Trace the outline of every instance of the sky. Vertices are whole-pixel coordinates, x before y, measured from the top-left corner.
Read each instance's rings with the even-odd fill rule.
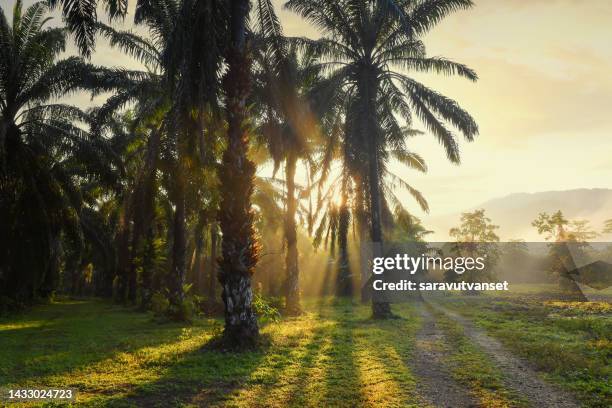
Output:
[[[480,128],[480,134],[474,142],[461,142],[462,162],[459,166],[448,163],[442,148],[432,136],[427,134],[411,139],[409,147],[424,157],[430,168],[426,175],[393,164],[392,169],[425,195],[430,205],[430,216],[461,212],[490,199],[516,192],[532,192],[581,188],[612,188],[611,120],[612,104],[612,25],[609,18],[612,14],[612,2],[605,0],[476,0],[474,8],[453,14],[436,26],[424,39],[429,55],[445,57],[468,65],[478,73],[479,81],[475,83],[457,77],[417,76],[425,84],[454,99],[474,116]],[[294,14],[280,10],[283,1],[275,0],[286,35],[318,37],[317,30]],[[114,66],[137,67],[135,63],[100,41],[92,62]],[[428,217],[406,193],[398,193],[408,208],[426,221]],[[0,0],[0,6],[6,10],[11,8],[14,1]],[[80,104],[91,103],[82,95],[73,99]]]
[[[612,2],[605,0],[476,0],[473,9],[458,12],[448,17],[432,30],[424,39],[429,55],[445,57],[468,65],[478,73],[479,81],[475,83],[456,77],[418,76],[425,84],[454,99],[472,114],[479,125],[480,134],[473,143],[461,142],[462,162],[459,166],[449,163],[442,148],[431,135],[426,134],[410,140],[410,148],[424,157],[430,168],[426,175],[396,165],[393,169],[424,194],[430,205],[430,215],[424,214],[406,193],[400,193],[406,206],[427,223],[428,218],[450,213],[458,213],[477,206],[484,201],[517,192],[533,192],[582,188],[612,188],[612,123],[610,116],[612,109],[612,29],[609,18],[612,14]],[[318,32],[296,16],[288,12],[280,12],[286,34],[316,37]]]

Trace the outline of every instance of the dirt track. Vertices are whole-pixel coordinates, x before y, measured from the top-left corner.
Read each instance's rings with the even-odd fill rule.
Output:
[[[580,407],[573,396],[542,380],[535,370],[526,362],[511,353],[497,340],[478,328],[468,319],[437,304],[429,302],[435,309],[444,313],[463,327],[466,336],[492,358],[503,375],[504,385],[514,390],[529,401],[529,405],[538,408],[576,408]],[[440,406],[468,407],[471,405],[445,405],[453,400],[441,401]],[[436,387],[442,385],[437,383]]]
[[[429,404],[435,407],[478,407],[476,401],[467,391],[465,387],[454,380],[443,362],[445,352],[442,345],[444,337],[443,333],[436,325],[435,317],[425,307],[421,307],[420,311],[423,323],[421,328],[416,337],[416,348],[412,365],[412,370],[418,378],[421,397]]]

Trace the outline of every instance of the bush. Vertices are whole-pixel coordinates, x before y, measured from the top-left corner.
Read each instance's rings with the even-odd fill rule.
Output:
[[[192,322],[196,314],[196,307],[194,299],[192,296],[186,296],[178,306],[171,305],[168,312],[169,317],[174,320],[188,322]]]
[[[170,304],[169,300],[161,293],[157,292],[151,297],[151,309],[156,317],[165,316],[168,312]]]
[[[277,322],[280,320],[281,316],[278,308],[273,306],[274,299],[267,299],[259,294],[255,294],[253,301],[253,308],[259,319],[263,323],[269,321]]]

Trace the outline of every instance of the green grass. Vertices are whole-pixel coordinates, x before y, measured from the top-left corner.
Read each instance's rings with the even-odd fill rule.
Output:
[[[269,344],[257,352],[239,353],[222,353],[203,348],[222,328],[221,320],[199,319],[191,326],[155,323],[149,315],[129,311],[102,301],[56,303],[39,307],[19,317],[0,320],[0,387],[70,387],[78,389],[78,404],[85,406],[215,406],[373,406],[383,403],[387,406],[417,406],[416,383],[406,363],[410,358],[418,320],[409,318],[411,311],[407,305],[398,311],[406,318],[385,322],[375,322],[369,319],[369,308],[347,302],[320,302],[308,304],[305,316],[266,325],[261,329]]]
[[[478,296],[474,297],[456,296],[446,297],[441,303],[451,309],[458,311],[499,339],[508,349],[529,360],[548,380],[574,392],[586,407],[612,407],[612,367],[609,363],[612,359],[612,308],[610,302],[568,302],[549,300],[547,296],[534,290],[526,290],[520,295],[495,297],[489,296]]]
[[[409,369],[414,350],[415,334],[420,326],[420,315],[412,304],[394,305],[393,309],[401,318],[382,322],[370,319],[370,307],[349,302],[327,299],[306,302],[304,316],[267,323],[260,329],[265,340],[260,350],[241,353],[222,353],[205,347],[222,331],[222,320],[197,318],[192,325],[156,322],[151,316],[100,300],[64,301],[36,307],[20,315],[0,319],[0,387],[70,387],[78,390],[77,406],[218,406],[241,407],[361,406],[422,407],[418,381]],[[589,407],[605,406],[610,390],[606,380],[610,378],[610,368],[604,365],[611,358],[609,303],[574,305],[525,299],[453,296],[443,299],[443,304],[475,319],[477,323],[502,340],[511,349],[535,362],[548,378],[576,392]],[[447,336],[441,345],[448,354],[447,360],[456,379],[485,406],[507,406],[522,405],[516,396],[503,388],[500,372],[477,347],[466,338],[457,324],[438,314],[438,321]]]

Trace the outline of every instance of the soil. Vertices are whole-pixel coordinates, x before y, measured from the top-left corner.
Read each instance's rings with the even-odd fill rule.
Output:
[[[420,311],[423,323],[420,330],[416,336],[416,347],[414,358],[411,363],[412,369],[417,378],[420,395],[427,404],[437,407],[477,407],[478,405],[475,399],[466,391],[465,387],[454,380],[448,368],[444,363],[444,357],[446,353],[443,347],[444,336],[441,330],[436,324],[434,315],[425,308],[421,306]]]

